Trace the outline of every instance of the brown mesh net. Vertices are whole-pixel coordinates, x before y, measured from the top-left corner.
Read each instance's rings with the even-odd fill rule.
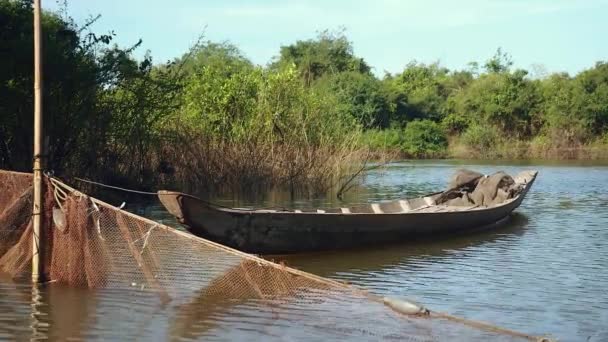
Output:
[[[249,255],[137,216],[77,192],[55,179],[45,179],[44,233],[47,241],[46,268],[51,287],[86,288],[92,298],[97,298],[98,291],[115,301],[121,298],[147,298],[146,305],[152,302],[163,318],[167,336],[172,339],[206,339],[217,335],[241,339],[248,335],[230,334],[237,320],[241,329],[245,321],[250,330],[267,338],[292,339],[338,339],[349,338],[406,340],[410,341],[461,340],[535,340],[532,336],[464,321],[443,314],[407,315],[403,313],[411,309],[406,303],[387,305],[379,298],[351,286],[296,270]],[[0,171],[0,270],[14,279],[30,279],[32,252],[32,226],[30,218],[32,207],[32,177],[28,174]],[[144,338],[157,336],[158,330],[141,328],[134,336]]]

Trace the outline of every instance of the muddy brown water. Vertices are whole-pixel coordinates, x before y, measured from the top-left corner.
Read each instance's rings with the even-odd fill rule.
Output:
[[[506,224],[497,230],[442,239],[397,244],[380,248],[315,253],[273,258],[283,260],[291,266],[323,276],[347,281],[382,295],[413,299],[431,308],[533,334],[549,334],[564,341],[608,341],[608,166],[563,164],[499,164],[447,161],[396,162],[383,171],[375,171],[366,178],[361,188],[347,196],[346,202],[356,203],[416,196],[442,189],[453,170],[463,166],[489,173],[502,169],[512,174],[523,169],[535,169],[541,172],[526,200]],[[0,340],[63,339],[88,339],[122,340],[144,335],[160,341],[176,336],[175,328],[162,323],[168,314],[137,294],[118,291],[90,291],[77,289],[45,288],[32,294],[31,286],[0,277]],[[232,316],[220,316],[206,335],[178,333],[184,339],[255,340],[306,340],[320,338],[295,325],[274,327],[269,335],[264,313],[243,309]],[[342,204],[332,199],[298,200],[287,203],[280,197],[271,197],[250,204],[300,207]],[[173,220],[157,205],[134,211],[165,223],[174,224]],[[227,205],[234,201],[215,199]]]

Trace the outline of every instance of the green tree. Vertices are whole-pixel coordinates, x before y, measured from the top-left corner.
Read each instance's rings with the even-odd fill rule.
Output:
[[[584,103],[585,94],[583,88],[579,86],[566,74],[554,74],[541,82],[541,86],[544,101],[542,109],[544,114],[541,119],[542,131],[541,133],[551,138],[550,140],[560,145],[564,145],[569,146],[573,144],[578,144],[584,141],[589,133],[588,124],[585,120],[585,114]]]
[[[95,175],[101,177],[103,172],[114,172],[118,169],[133,178],[145,179],[144,169],[152,167],[145,157],[154,132],[153,127],[171,108],[175,94],[179,93],[179,82],[160,73],[154,74],[150,55],[138,62],[131,58],[131,53],[140,43],[126,49],[110,45],[114,37],[113,33],[98,35],[89,30],[97,18],[91,20],[80,27],[69,19],[63,19],[56,14],[45,12],[42,18],[44,49],[43,57],[45,134],[49,142],[48,167],[60,174],[69,171],[83,175]],[[0,52],[4,65],[0,72],[0,166],[20,170],[29,170],[31,164],[33,101],[33,69],[32,2],[27,0],[17,1],[2,0],[0,4],[0,39],[3,47]]]
[[[484,67],[488,73],[501,73],[508,72],[512,66],[513,62],[511,57],[508,53],[501,51],[503,50],[499,47],[492,58],[489,59],[484,65]]]
[[[395,109],[394,120],[398,123],[402,125],[409,121],[416,119],[428,119],[439,121],[445,114],[444,106],[448,91],[445,83],[449,76],[449,72],[446,68],[440,67],[438,63],[427,65],[415,62],[409,63],[403,72],[390,78],[385,78],[390,96],[390,100]]]
[[[538,114],[538,107],[541,100],[538,89],[537,83],[531,81],[526,78],[527,72],[523,70],[518,70],[512,73],[492,73],[482,75],[468,86],[464,91],[455,93],[450,102],[454,116],[465,118],[471,123],[496,125],[505,134],[515,137],[525,137],[535,133],[535,129],[532,125],[533,120]]]
[[[603,134],[608,128],[608,63],[604,62],[597,62],[595,66],[578,74],[575,80],[577,84],[581,87],[584,93],[584,98],[583,103],[584,109],[584,119],[590,130],[595,134]]]
[[[243,133],[244,126],[248,124],[255,113],[258,93],[262,82],[262,69],[254,69],[233,70],[230,66],[219,64],[213,64],[198,68],[196,72],[187,79],[183,99],[183,111],[189,123],[205,133],[222,140],[238,139]]]
[[[371,75],[350,71],[327,76],[322,79],[316,87],[319,92],[330,92],[335,94],[344,112],[354,117],[363,127],[368,128],[376,127],[385,128],[389,127],[391,112],[391,107],[388,101],[387,94],[381,82]]]
[[[316,39],[302,40],[290,45],[281,47],[279,56],[272,66],[274,68],[279,68],[291,65],[295,65],[306,85],[311,85],[313,81],[327,74],[336,74],[341,72],[352,71],[362,73],[369,74],[371,69],[363,59],[355,56],[351,42],[348,40],[343,31],[333,32],[326,30],[319,33]]]
[[[235,72],[244,69],[249,69],[253,68],[253,64],[245,56],[240,49],[231,43],[227,42],[223,42],[219,43],[210,41],[203,41],[198,43],[187,53],[176,59],[173,63],[187,75],[189,75],[204,67],[209,67],[218,70],[224,69],[226,73]]]

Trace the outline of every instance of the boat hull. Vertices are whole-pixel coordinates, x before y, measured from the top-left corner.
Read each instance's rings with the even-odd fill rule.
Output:
[[[432,212],[374,213],[329,213],[280,211],[272,212],[249,211],[214,207],[195,197],[177,192],[163,191],[159,192],[159,197],[166,208],[184,224],[191,233],[246,252],[262,254],[282,254],[378,245],[422,238],[450,235],[464,232],[494,228],[506,219],[521,204],[535,177],[532,177],[518,196],[500,205],[492,207],[473,208],[469,210]]]

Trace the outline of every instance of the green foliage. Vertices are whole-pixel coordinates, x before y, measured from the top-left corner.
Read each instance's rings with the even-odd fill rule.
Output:
[[[442,124],[446,131],[451,134],[460,134],[466,130],[469,127],[471,118],[460,113],[450,113],[442,120]]]
[[[488,151],[494,149],[501,139],[501,134],[499,130],[495,127],[490,125],[473,124],[466,130],[462,136],[462,140],[467,146],[475,151],[483,153],[484,151]]]
[[[403,134],[402,150],[415,157],[429,157],[442,155],[447,147],[447,137],[440,125],[435,122],[428,120],[416,120],[407,124]]]
[[[537,129],[531,124],[538,110],[538,106],[541,100],[537,84],[525,78],[527,73],[522,70],[518,70],[513,73],[505,73],[499,74],[495,73],[482,75],[462,91],[455,94],[452,99],[454,114],[469,118],[469,122],[494,125],[506,134],[515,137],[525,137],[534,133]]]
[[[363,136],[363,143],[375,151],[388,150],[399,151],[409,157],[425,158],[436,157],[441,157],[445,155],[448,143],[446,135],[440,124],[429,120],[415,120],[408,123],[405,129],[398,128],[378,129],[374,129],[366,131]]]
[[[340,108],[339,99],[331,93],[318,93],[302,84],[295,69],[287,68],[281,71],[266,71],[260,68],[243,69],[232,73],[223,73],[223,67],[206,66],[186,80],[183,105],[180,115],[193,127],[216,139],[235,142],[254,141],[258,143],[299,142],[309,145],[318,145],[332,142],[337,143],[347,135],[359,131],[353,117]]]
[[[445,83],[448,78],[448,70],[441,67],[436,63],[428,65],[411,62],[407,66],[402,73],[386,80],[389,84],[389,88],[391,93],[391,99],[395,107],[395,111],[394,120],[402,125],[411,120],[427,118],[432,120],[439,121],[444,114],[444,105],[447,95],[447,91]]]
[[[608,63],[604,62],[597,62],[595,67],[584,71],[577,75],[575,80],[578,86],[582,87],[583,96],[582,103],[583,111],[582,115],[589,129],[595,134],[600,134],[604,132],[608,129]]]
[[[542,82],[542,88],[544,100],[543,105],[544,116],[541,118],[542,122],[542,135],[550,138],[560,145],[567,145],[578,144],[585,141],[590,133],[588,128],[590,124],[585,117],[585,96],[583,88],[566,75],[553,75]]]
[[[222,65],[204,66],[186,80],[183,98],[183,112],[188,122],[209,135],[230,139],[234,137],[238,138],[244,128],[249,122],[252,114],[255,110],[257,97],[262,78],[262,71],[258,69],[250,70],[238,70],[225,74],[226,67]]]
[[[553,75],[542,82],[544,111],[543,122],[543,133],[558,138],[562,144],[579,144],[591,141],[594,136],[600,135],[608,130],[608,64],[600,62],[595,67],[582,72],[574,78],[560,74]]]
[[[294,64],[307,85],[311,85],[315,80],[325,75],[351,71],[368,74],[370,73],[370,68],[364,60],[354,55],[352,45],[345,35],[343,30],[335,32],[325,30],[319,33],[316,39],[312,39],[303,41],[298,41],[294,44],[281,47],[279,57],[272,67],[280,69]]]
[[[190,75],[205,67],[211,68],[217,70],[221,70],[229,74],[240,70],[253,68],[253,65],[236,46],[228,42],[217,43],[209,41],[205,41],[198,44],[187,53],[173,63],[179,65],[181,69],[185,74]]]
[[[511,57],[507,52],[503,52],[501,48],[498,48],[494,56],[484,63],[484,67],[488,73],[504,73],[508,72],[513,64]]]
[[[372,129],[365,131],[362,138],[363,144],[367,145],[373,150],[379,151],[386,150],[401,150],[403,142],[403,130],[396,128],[389,128],[387,129]]]
[[[388,127],[391,114],[391,107],[388,101],[386,92],[381,82],[374,77],[368,74],[363,74],[356,72],[344,72],[338,74],[327,76],[320,80],[316,86],[317,91],[336,94],[338,100],[341,105],[341,110],[355,118],[359,124],[366,128],[377,127],[384,128]]]
[[[43,67],[44,71],[44,96],[45,135],[49,137],[49,149],[48,167],[60,174],[68,170],[85,176],[116,168],[119,160],[124,159],[122,166],[124,173],[139,179],[144,176],[144,169],[150,167],[145,155],[155,133],[154,126],[174,105],[174,95],[179,91],[179,82],[160,71],[154,76],[151,57],[147,56],[140,63],[129,56],[139,43],[125,49],[110,45],[114,33],[98,35],[88,31],[97,18],[92,19],[81,27],[54,14],[45,12],[42,18],[44,41]],[[32,14],[31,1],[0,1],[0,21],[3,25],[0,35],[3,47],[0,52],[4,66],[0,72],[0,166],[27,171],[31,166],[33,95],[33,57]]]

